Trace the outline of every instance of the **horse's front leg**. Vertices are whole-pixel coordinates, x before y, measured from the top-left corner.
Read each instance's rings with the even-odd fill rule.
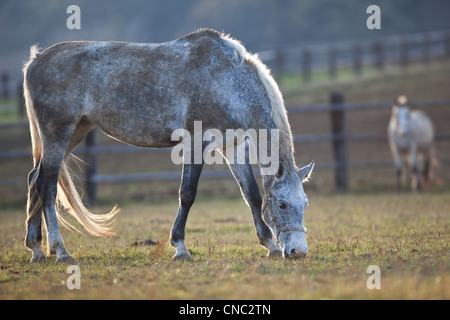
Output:
[[[404,181],[404,173],[403,166],[404,168],[404,163],[394,142],[390,142],[391,151],[396,169],[397,189],[397,191],[402,191],[403,189]]]
[[[412,191],[421,191],[421,174],[419,166],[417,153],[418,151],[417,144],[415,143],[411,143],[410,150],[410,157],[412,173],[411,184]]]
[[[229,166],[233,174],[235,179],[238,184],[245,199],[251,210],[258,239],[260,244],[268,250],[268,257],[282,257],[282,251],[278,246],[273,239],[271,230],[270,229],[263,220],[261,211],[262,205],[262,200],[259,188],[253,174],[252,166],[249,164],[236,164],[236,160],[233,164],[229,163]]]
[[[189,211],[194,201],[196,196],[199,179],[203,168],[203,164],[184,164],[183,166],[182,179],[179,194],[179,206],[177,215],[171,231],[170,242],[172,246],[177,250],[173,258],[175,260],[190,260],[191,256],[185,245],[185,227]]]

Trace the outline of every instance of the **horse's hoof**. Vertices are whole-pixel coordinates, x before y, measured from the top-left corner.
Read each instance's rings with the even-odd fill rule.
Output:
[[[192,258],[189,252],[185,251],[186,252],[177,253],[171,258],[175,261],[191,261],[192,259]]]
[[[57,257],[56,261],[57,265],[59,263],[66,263],[75,264],[76,262],[74,258],[69,254],[65,254],[67,255],[64,255]]]
[[[267,257],[272,258],[283,258],[283,254],[282,250],[278,249],[279,250],[273,250],[268,252]]]

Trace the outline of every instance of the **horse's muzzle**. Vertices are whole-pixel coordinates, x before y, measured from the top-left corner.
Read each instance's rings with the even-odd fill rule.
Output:
[[[300,259],[305,258],[308,252],[308,249],[306,248],[301,249],[299,248],[289,248],[291,249],[284,250],[284,256],[285,258]]]

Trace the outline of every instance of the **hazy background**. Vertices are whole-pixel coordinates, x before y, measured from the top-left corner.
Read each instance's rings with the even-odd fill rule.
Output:
[[[148,42],[163,42],[180,37],[201,27],[208,27],[223,31],[242,41],[250,51],[256,52],[293,44],[374,38],[388,35],[445,29],[450,29],[450,0],[389,0],[381,1],[369,0],[206,0],[94,0],[0,0],[0,70],[7,70],[13,79],[19,79],[21,64],[27,57],[31,45],[37,43],[44,48],[61,41],[70,40],[114,40]],[[368,30],[366,26],[366,9],[371,3],[381,6],[382,30]],[[66,8],[72,4],[77,4],[81,9],[81,30],[68,30],[66,26],[67,15]]]
[[[30,140],[22,96],[22,63],[28,58],[30,45],[38,43],[42,49],[66,40],[109,40],[147,42],[163,42],[173,40],[205,26],[228,33],[243,42],[249,51],[258,52],[265,63],[269,65],[282,92],[289,114],[293,134],[303,139],[296,143],[296,162],[304,166],[314,159],[317,164],[312,181],[308,183],[308,190],[329,191],[335,188],[335,157],[330,136],[331,122],[328,112],[294,113],[292,106],[311,107],[329,104],[331,93],[340,92],[346,102],[357,103],[391,102],[403,93],[413,102],[440,100],[450,101],[450,35],[450,0],[206,0],[0,0],[0,206],[10,203],[22,206],[26,200],[26,177],[32,165]],[[98,201],[122,201],[176,199],[179,186],[180,167],[170,163],[169,150],[120,149],[126,146],[99,133],[96,150],[98,169],[93,174],[86,164],[79,167],[80,187],[94,175],[99,182]],[[385,131],[390,117],[390,108],[347,111],[347,133],[367,137],[348,141],[349,190],[391,191],[395,189],[396,178]],[[450,105],[450,104],[424,108],[434,123],[436,133],[442,137],[436,144],[437,153],[442,165],[436,174],[438,190],[450,191],[450,134],[449,129]],[[204,196],[229,195],[239,196],[235,181],[225,178],[219,184],[213,179],[202,179],[198,193]],[[370,30],[366,27],[367,7],[373,3],[381,7],[381,30]],[[74,4],[81,8],[81,30],[69,30],[66,26],[68,6]],[[227,165],[216,165],[204,170],[215,170],[220,175],[230,177]],[[162,183],[153,175],[170,177]],[[118,176],[128,182],[110,183]],[[311,59],[305,59],[307,51]]]

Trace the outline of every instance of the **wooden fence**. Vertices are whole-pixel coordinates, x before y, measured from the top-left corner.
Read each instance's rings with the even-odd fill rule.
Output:
[[[300,106],[293,106],[288,108],[289,115],[320,112],[329,114],[331,126],[329,132],[321,134],[299,135],[294,136],[295,144],[327,142],[331,143],[334,162],[327,163],[317,163],[316,170],[334,170],[335,180],[335,189],[345,191],[348,187],[348,168],[364,168],[393,166],[392,160],[379,162],[352,162],[347,159],[347,143],[353,141],[386,141],[386,135],[362,133],[348,133],[346,123],[346,112],[352,110],[366,110],[392,107],[392,102],[353,103],[345,102],[344,95],[335,92],[330,94],[330,103],[322,105]],[[166,180],[179,180],[181,176],[180,171],[156,172],[140,172],[128,174],[99,174],[97,170],[97,154],[152,153],[170,150],[169,148],[156,149],[135,147],[127,145],[107,146],[97,145],[95,130],[87,136],[85,146],[79,146],[74,153],[78,155],[85,155],[85,160],[88,164],[85,174],[87,200],[89,204],[95,203],[97,185],[103,183],[123,183],[133,181]],[[31,157],[31,150],[2,150],[0,154],[0,161]],[[411,106],[415,108],[438,107],[450,107],[450,100],[424,100],[414,102]],[[227,170],[216,170],[202,172],[202,178],[210,178],[214,179],[232,177],[231,173]],[[28,128],[28,121],[18,121],[20,122],[0,124],[0,130],[15,128]],[[25,183],[25,176],[20,178],[0,179],[0,186]],[[450,132],[446,133],[436,133],[435,140],[450,139]],[[447,164],[448,160],[442,159],[442,163]]]
[[[400,66],[406,71],[413,61],[428,64],[434,59],[450,58],[450,29],[412,34],[396,35],[380,38],[376,40],[363,40],[341,41],[322,43],[307,43],[299,45],[290,45],[271,50],[264,51],[259,53],[261,59],[273,69],[276,75],[281,75],[287,72],[301,72],[304,83],[312,81],[312,72],[326,71],[331,79],[337,78],[337,70],[345,68],[353,70],[354,75],[359,76],[363,71],[363,66],[371,66],[380,71],[384,71],[386,64],[395,64]]]

